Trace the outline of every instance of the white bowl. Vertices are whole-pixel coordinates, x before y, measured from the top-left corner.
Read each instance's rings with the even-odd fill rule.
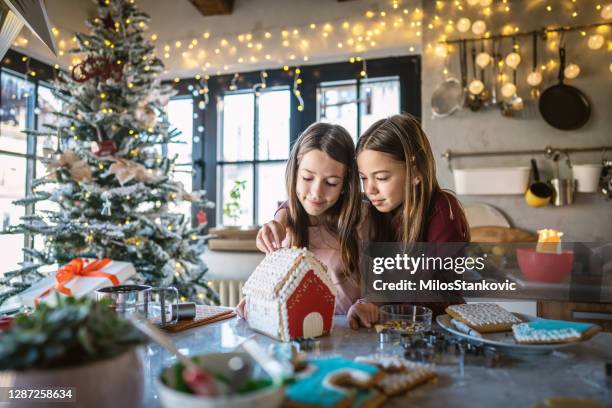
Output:
[[[284,396],[284,390],[282,386],[274,385],[246,394],[229,396],[213,397],[204,397],[186,393],[175,390],[165,385],[161,380],[161,373],[171,368],[166,366],[156,378],[156,385],[162,405],[167,408],[247,408],[268,407],[272,408],[281,406]],[[200,364],[203,368],[228,377],[229,371],[227,363],[230,358],[238,355],[245,358],[249,358],[244,353],[232,352],[226,353],[211,353],[205,354],[200,357]]]

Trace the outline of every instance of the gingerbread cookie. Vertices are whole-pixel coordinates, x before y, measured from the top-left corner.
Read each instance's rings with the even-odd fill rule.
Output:
[[[330,358],[309,361],[309,365],[304,372],[300,374],[294,383],[287,387],[285,391],[285,405],[292,407],[312,407],[316,406],[335,407],[355,407],[374,408],[380,406],[384,401],[386,397],[372,387],[385,375],[381,370],[374,366],[342,358]]]
[[[376,387],[382,391],[386,396],[393,396],[401,394],[422,384],[437,377],[436,373],[431,365],[412,362],[403,358],[394,356],[376,355],[356,357],[355,361],[373,365],[388,373],[377,382]]]
[[[518,317],[504,309],[499,305],[492,303],[478,303],[474,304],[469,304],[451,305],[444,310],[453,318],[467,325],[480,333],[495,332],[511,330],[512,326],[522,322]]]
[[[564,343],[578,341],[592,337],[602,329],[598,326],[593,324],[543,319],[539,319],[530,322],[517,324],[512,327],[514,337],[517,343],[526,344],[543,344]]]

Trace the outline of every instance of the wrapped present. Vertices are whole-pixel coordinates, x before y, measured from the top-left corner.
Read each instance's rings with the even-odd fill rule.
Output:
[[[36,283],[19,295],[21,300],[25,306],[34,307],[42,302],[52,305],[56,302],[56,293],[65,296],[72,296],[78,298],[92,294],[98,289],[108,286],[115,286],[124,282],[136,273],[132,263],[111,260],[106,258],[100,259],[76,258],[47,277]]]

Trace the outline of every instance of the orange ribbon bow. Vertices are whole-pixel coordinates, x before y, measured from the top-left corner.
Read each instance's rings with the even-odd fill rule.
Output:
[[[106,258],[93,261],[87,265],[85,259],[81,258],[76,258],[59,269],[56,273],[55,278],[56,282],[52,287],[35,297],[34,302],[37,307],[39,303],[38,300],[51,292],[55,290],[67,296],[71,296],[72,294],[71,289],[64,286],[75,277],[101,277],[109,279],[113,285],[119,285],[119,280],[113,274],[102,272],[100,271],[104,268],[111,262],[111,259]]]

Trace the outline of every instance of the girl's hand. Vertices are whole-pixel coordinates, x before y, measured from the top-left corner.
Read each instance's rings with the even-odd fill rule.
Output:
[[[246,298],[242,298],[244,299],[241,299],[237,306],[235,308],[237,315],[245,320],[247,320],[246,311]]]
[[[285,238],[286,234],[286,229],[280,222],[273,220],[263,225],[258,232],[256,239],[256,245],[258,249],[265,253],[269,253],[281,248],[282,242]]]
[[[368,328],[372,327],[372,324],[376,323],[379,318],[378,311],[378,307],[373,304],[361,301],[358,301],[350,307],[347,316],[351,328],[356,330],[361,326]]]

